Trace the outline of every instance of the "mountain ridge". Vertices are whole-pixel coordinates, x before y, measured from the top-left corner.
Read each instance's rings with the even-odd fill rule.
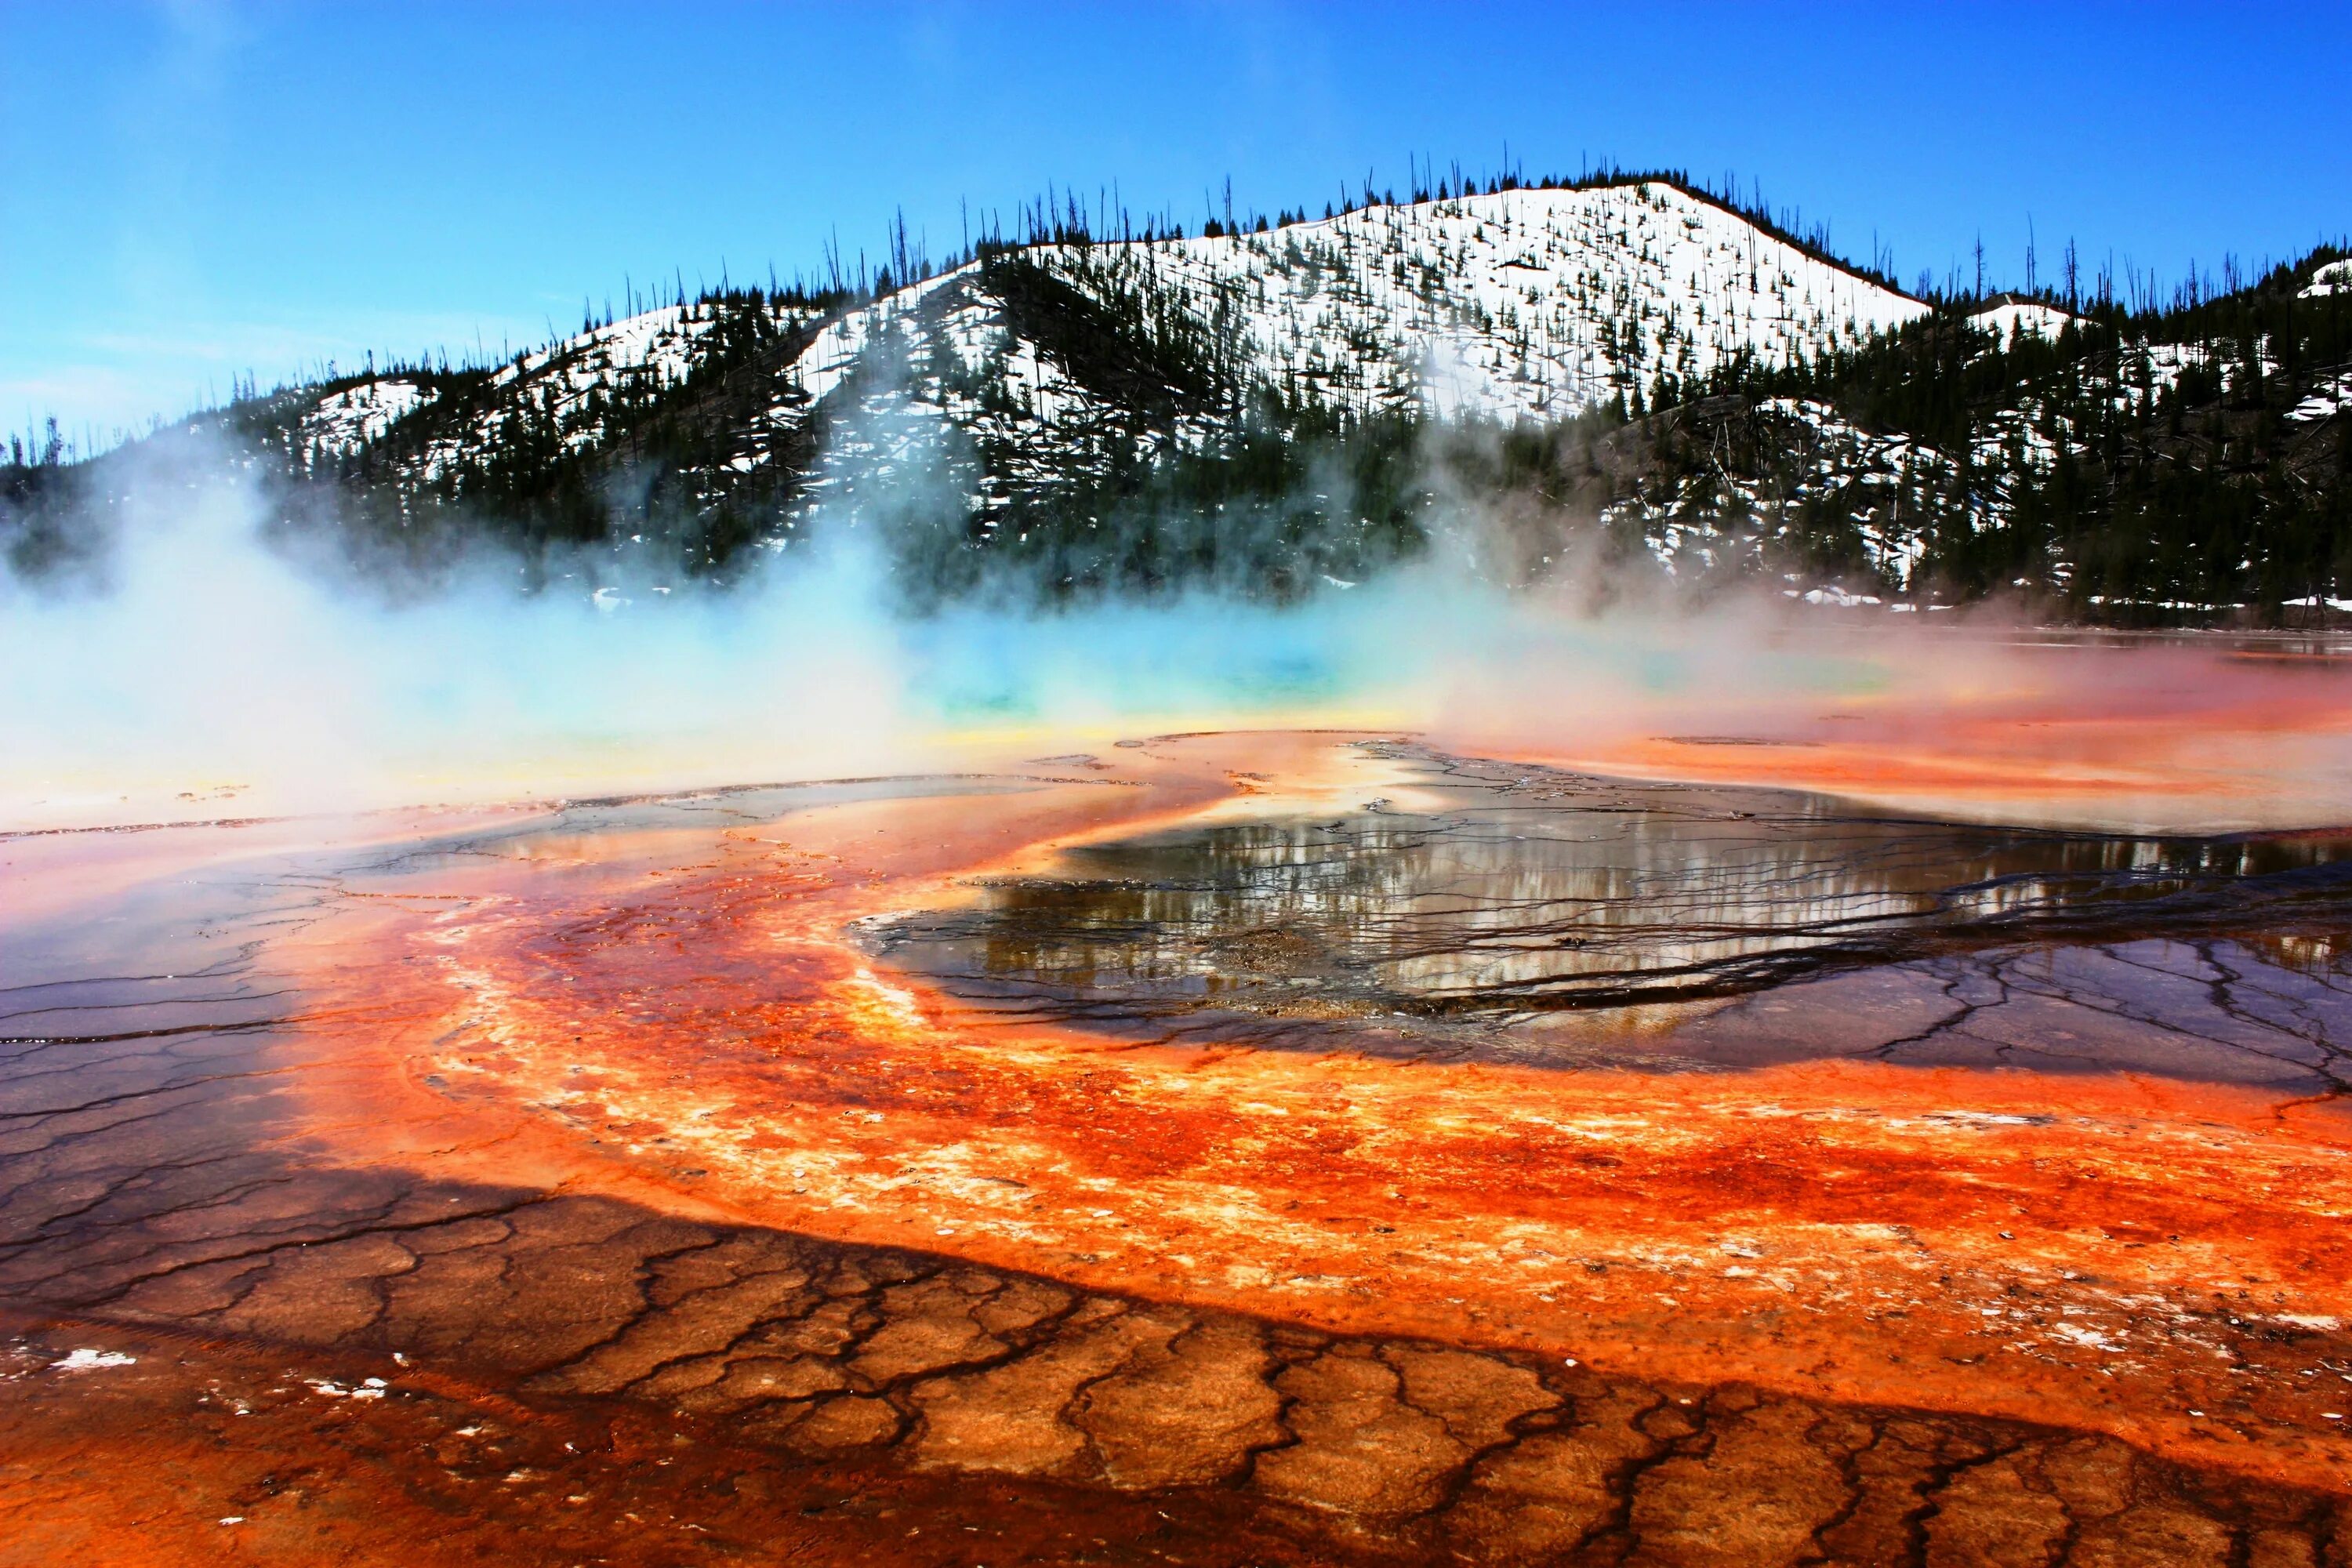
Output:
[[[1287,595],[1426,549],[1444,507],[1481,509],[1533,477],[1523,460],[1465,450],[1465,431],[1583,452],[1573,482],[1547,484],[1555,548],[1513,551],[1513,575],[1604,552],[1679,585],[1777,576],[1795,594],[1944,602],[2021,589],[2085,619],[2124,602],[2221,615],[2246,607],[2211,572],[2192,590],[2132,582],[2105,563],[2095,595],[2063,526],[2032,550],[1973,546],[1953,530],[2006,537],[2052,470],[2097,460],[2103,486],[2127,485],[2079,384],[2094,351],[2108,365],[2105,398],[2142,423],[2251,395],[2286,401],[2207,454],[2174,440],[2170,458],[2262,491],[2253,511],[2298,530],[2294,582],[2240,557],[2280,608],[2352,595],[2344,540],[2345,304],[2327,250],[2236,292],[2281,318],[2247,344],[2174,331],[2213,300],[2126,310],[2107,295],[1921,299],[1671,177],[1475,189],[1225,231],[1098,239],[1070,217],[921,275],[900,247],[897,283],[876,295],[723,289],[598,323],[490,370],[394,370],[247,400],[220,416],[217,428],[282,486],[288,527],[333,526],[426,562],[456,537],[486,534],[529,552],[654,546],[683,574],[724,578],[759,552],[785,551],[826,514],[875,523],[919,601],[1018,577],[1046,596],[1199,582]],[[1905,376],[1906,355],[1970,386],[1990,363],[2008,378],[1965,426],[1855,405],[1835,377]],[[1683,450],[1696,435],[1747,456],[1700,474]],[[16,480],[15,554],[48,518]],[[2247,443],[2271,452],[2293,483],[2248,477]],[[2340,448],[2322,462],[2294,443],[2315,430]]]

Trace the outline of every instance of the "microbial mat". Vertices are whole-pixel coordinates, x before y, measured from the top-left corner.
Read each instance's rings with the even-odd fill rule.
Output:
[[[2352,680],[2326,648],[2261,652],[2254,702],[1957,709],[1563,737],[1471,710],[1450,731],[1250,730],[1073,738],[949,773],[560,803],[14,836],[0,935],[0,1563],[2325,1563],[2352,1541],[2352,1117],[2344,1096],[2352,1020],[2352,800],[2332,754]]]

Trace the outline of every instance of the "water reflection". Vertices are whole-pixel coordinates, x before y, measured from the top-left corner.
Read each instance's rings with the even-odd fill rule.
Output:
[[[2323,834],[2141,837],[1904,819],[1859,812],[1845,802],[1799,794],[1629,783],[1426,756],[1413,760],[1446,800],[1442,810],[1403,810],[1381,801],[1338,818],[1284,817],[1188,828],[1067,851],[1055,875],[986,884],[972,909],[898,921],[875,933],[887,951],[976,998],[1092,1009],[1237,1008],[1287,1016],[1472,1015],[1633,1005],[1738,994],[1827,967],[1907,958],[1988,943],[2156,934],[2257,934],[2332,966],[2352,907],[2352,836]]]

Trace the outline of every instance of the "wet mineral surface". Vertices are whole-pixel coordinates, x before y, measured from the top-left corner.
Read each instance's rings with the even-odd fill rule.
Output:
[[[1792,793],[1630,784],[1439,754],[1388,736],[1179,737],[981,776],[734,791],[305,831],[261,825],[11,840],[0,961],[0,1562],[2050,1563],[2349,1562],[2352,1127],[2341,1109],[2347,843],[2327,834],[2146,837],[1922,821]]]

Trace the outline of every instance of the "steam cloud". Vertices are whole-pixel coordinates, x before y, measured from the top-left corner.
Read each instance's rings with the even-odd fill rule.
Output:
[[[1462,563],[1480,553],[1479,521],[1466,502],[1424,561],[1287,608],[1205,592],[1149,604],[1108,600],[1050,614],[970,604],[915,616],[898,612],[873,530],[842,515],[726,590],[602,577],[570,592],[520,593],[515,562],[489,551],[459,564],[434,593],[393,598],[266,541],[263,483],[217,452],[155,460],[122,512],[108,591],[65,595],[0,578],[0,830],[554,797],[981,765],[1166,730],[1291,724],[1434,731],[1441,740],[1588,765],[1666,773],[1687,767],[1872,791],[1847,754],[1858,733],[1886,753],[1983,747],[1969,716],[2041,714],[2031,744],[2001,740],[2022,801],[2069,769],[2114,772],[2095,817],[2162,817],[2162,805],[2110,808],[2116,795],[2158,795],[2241,763],[2270,790],[2263,806],[2172,812],[2205,822],[2340,816],[2341,684],[2322,703],[2200,653],[2074,653],[2062,666],[2010,640],[1889,616],[1861,625],[1795,618],[1776,594],[1716,602],[1697,615],[1623,600],[1605,614],[1571,607],[1561,590],[1506,590]],[[2164,722],[2284,701],[2317,721],[2191,736],[2179,778],[2163,777]],[[2110,747],[2135,712],[2150,720],[2122,762],[2076,743],[2086,718]],[[1659,754],[1659,738],[1744,742]],[[1931,769],[1914,795],[1969,791]],[[2261,739],[2263,763],[2229,752]]]

